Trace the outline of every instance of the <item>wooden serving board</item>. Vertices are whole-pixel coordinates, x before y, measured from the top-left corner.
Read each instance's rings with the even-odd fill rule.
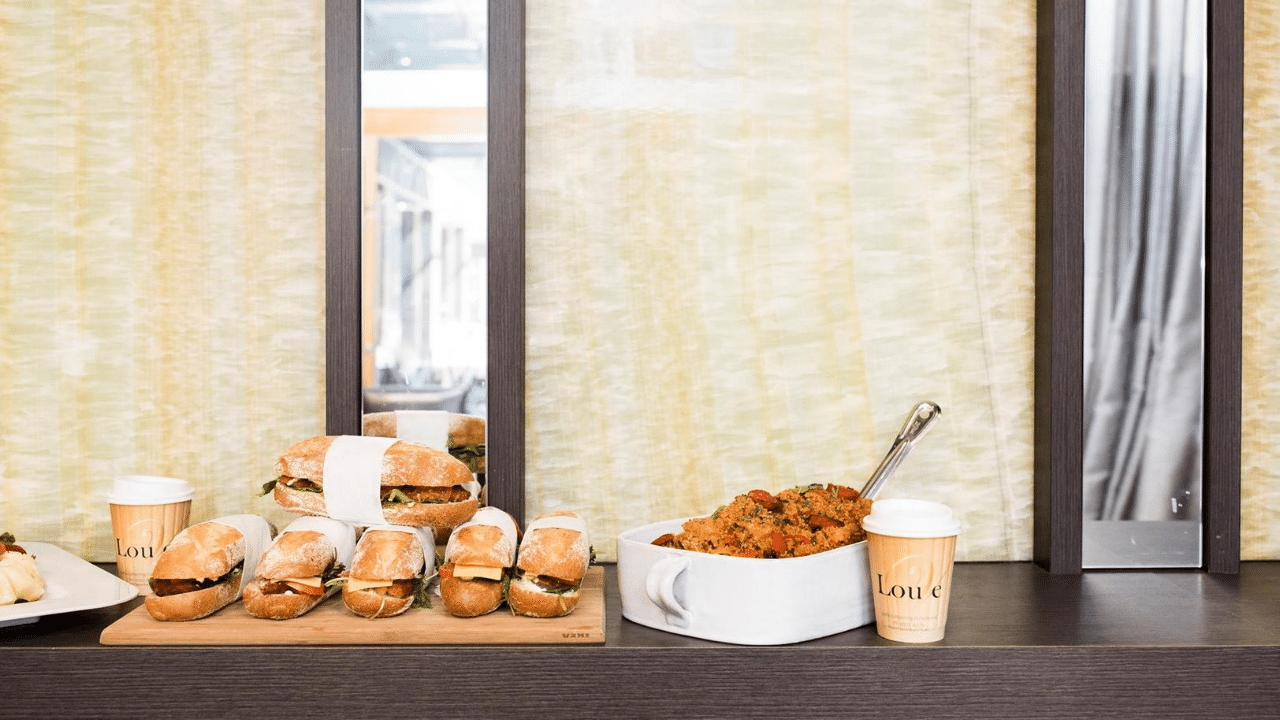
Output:
[[[239,601],[201,620],[182,622],[156,622],[141,605],[106,628],[99,637],[102,645],[143,645],[160,646],[183,645],[337,645],[372,644],[405,645],[504,644],[600,644],[605,642],[604,599],[604,569],[592,566],[583,580],[580,602],[570,615],[559,618],[532,618],[514,615],[505,604],[494,612],[475,618],[456,618],[446,613],[438,596],[434,599],[432,608],[411,609],[398,616],[371,620],[355,615],[345,607],[338,592],[302,617],[281,621],[268,620],[251,617]]]

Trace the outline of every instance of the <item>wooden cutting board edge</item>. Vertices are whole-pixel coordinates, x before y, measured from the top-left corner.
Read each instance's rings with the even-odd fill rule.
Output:
[[[583,580],[580,603],[570,615],[559,618],[532,618],[514,615],[506,604],[490,614],[474,618],[456,618],[446,613],[438,597],[432,608],[412,609],[396,617],[369,620],[348,611],[337,593],[301,617],[283,621],[264,620],[250,616],[239,601],[201,620],[185,622],[162,622],[154,620],[141,605],[104,629],[100,636],[101,645],[190,646],[330,645],[601,644],[605,642],[604,569],[592,566]]]

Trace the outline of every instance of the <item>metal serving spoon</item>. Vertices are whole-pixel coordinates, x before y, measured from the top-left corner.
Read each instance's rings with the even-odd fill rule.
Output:
[[[909,416],[886,456],[861,490],[861,496],[874,500],[886,481],[914,446],[926,433],[941,413],[941,408],[933,402],[925,401],[916,405]]]

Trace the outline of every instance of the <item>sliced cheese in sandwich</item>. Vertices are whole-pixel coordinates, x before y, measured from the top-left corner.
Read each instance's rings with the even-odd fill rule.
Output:
[[[294,583],[307,586],[314,588],[321,588],[323,584],[321,577],[307,577],[303,578],[297,577],[287,577],[280,580],[281,582],[290,583]]]
[[[453,572],[454,577],[460,579],[471,579],[480,578],[498,581],[503,579],[504,568],[473,565],[455,565]]]
[[[366,590],[383,587],[390,587],[394,584],[392,580],[364,580],[352,578],[347,581],[346,585],[349,590],[354,591]]]

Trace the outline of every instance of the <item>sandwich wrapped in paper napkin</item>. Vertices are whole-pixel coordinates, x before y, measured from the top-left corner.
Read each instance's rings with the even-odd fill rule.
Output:
[[[275,465],[277,478],[265,487],[284,510],[294,513],[321,516],[367,526],[385,524],[432,528],[438,537],[472,517],[478,507],[479,485],[466,466],[443,450],[392,438],[353,436],[323,436],[306,439],[286,449]]]
[[[586,522],[574,512],[559,511],[538,516],[527,525],[519,550],[515,574],[509,586],[508,601],[514,613],[535,617],[558,617],[571,613],[579,602],[581,584],[591,560],[591,544]]]
[[[448,540],[440,573],[440,591],[446,611],[458,617],[473,617],[491,612],[502,604],[512,568],[515,563],[519,539],[519,529],[513,517],[498,508],[489,506],[479,509],[472,519],[456,528]]]
[[[248,578],[254,577],[257,566],[265,550],[275,536],[276,528],[267,520],[257,515],[241,514],[226,516],[190,526],[179,533],[159,555],[149,581],[153,594],[145,598],[145,606],[154,619],[168,621],[195,620],[211,614],[240,598]]]
[[[243,605],[251,616],[267,619],[284,620],[302,616],[339,589],[333,582],[352,564],[358,529],[349,523],[324,517],[304,516],[293,521],[281,532],[263,554],[254,577],[245,587]]]
[[[428,584],[435,573],[435,546],[433,533],[428,528],[413,528],[395,525],[381,525],[367,528],[357,544],[350,571],[346,574],[343,586],[343,602],[352,612],[371,619],[399,615],[417,604],[428,604],[427,595]]]

